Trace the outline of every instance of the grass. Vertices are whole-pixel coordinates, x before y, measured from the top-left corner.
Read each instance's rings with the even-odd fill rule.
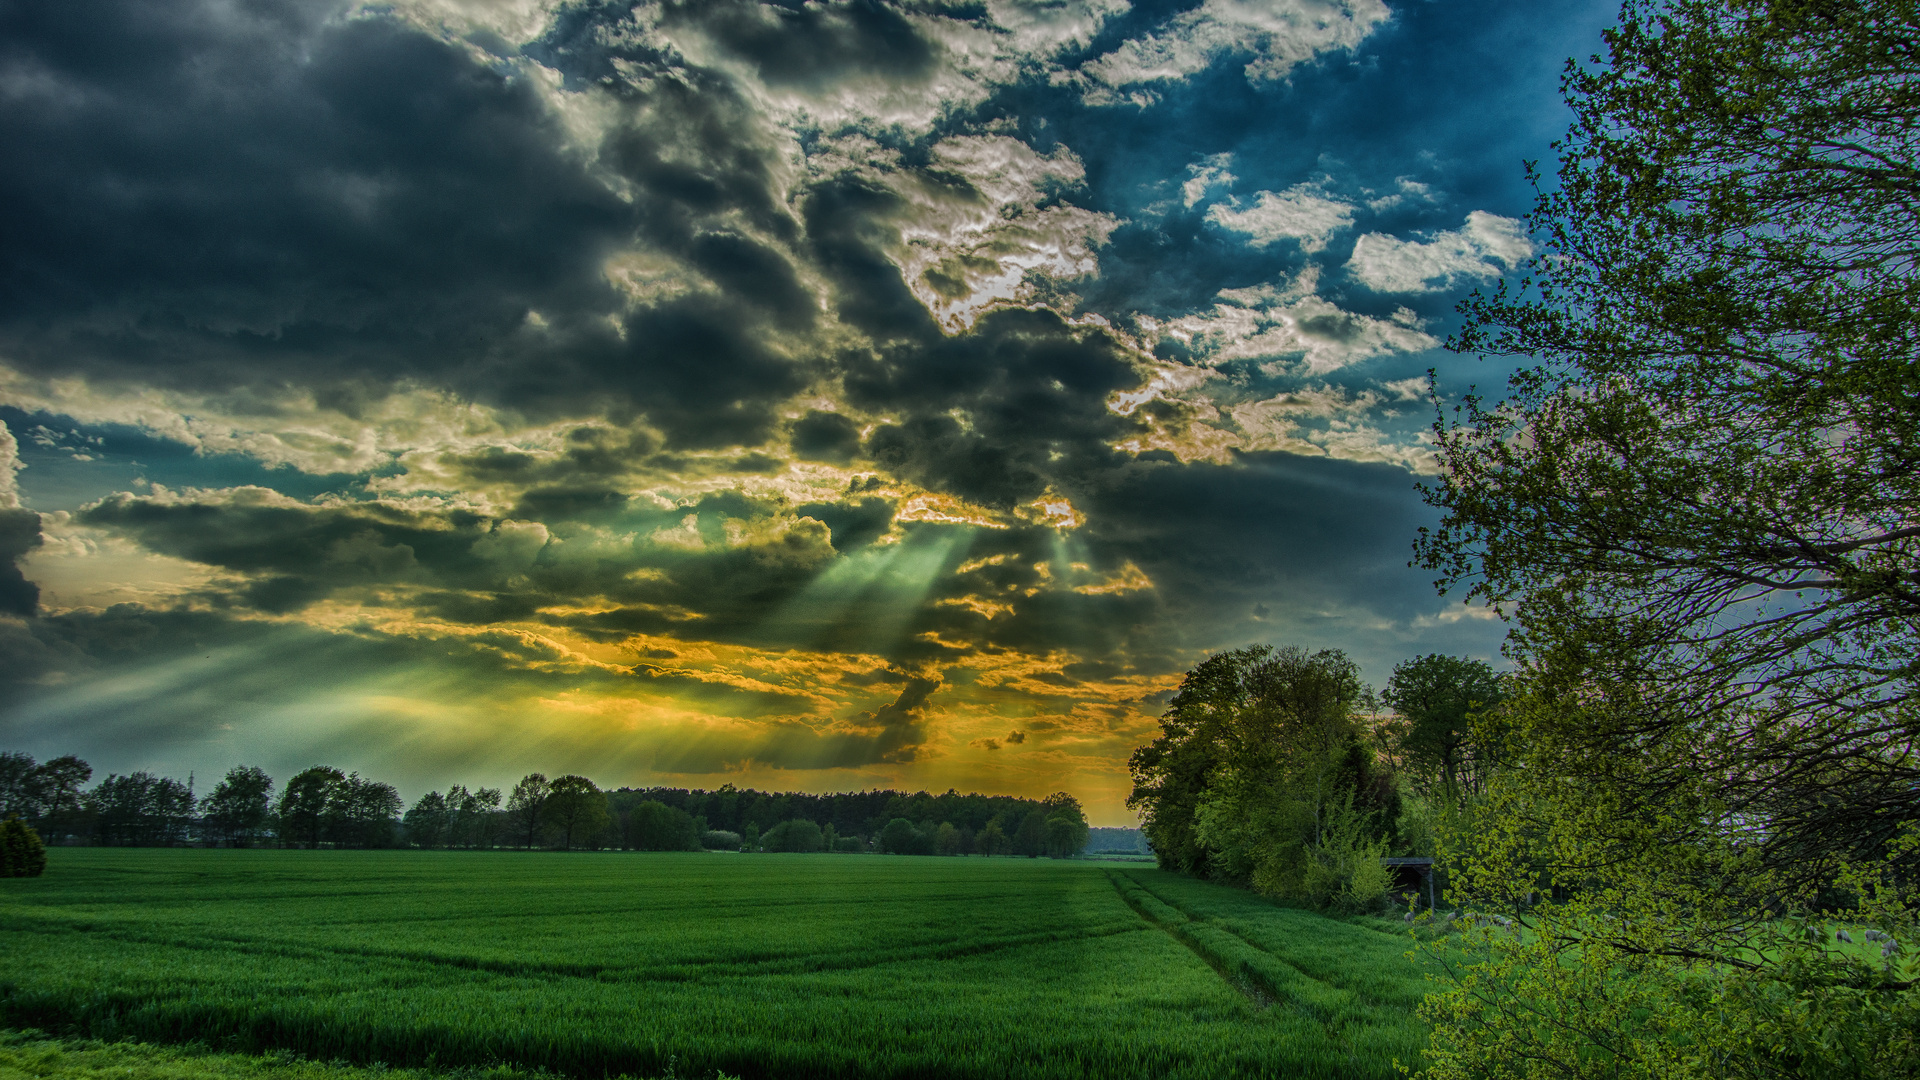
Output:
[[[1404,936],[1377,925],[1282,909],[1247,894],[1128,864],[1029,860],[865,857],[56,849],[46,877],[0,881],[0,1021],[90,1037],[207,1043],[225,1050],[435,1069],[507,1066],[580,1076],[641,1075],[776,1077],[1390,1077],[1394,1059],[1414,1063],[1425,1035],[1411,1008],[1425,988]]]
[[[542,1080],[541,1075],[499,1066],[488,1070],[444,1071],[356,1067],[343,1062],[321,1063],[279,1053],[256,1055],[214,1052],[202,1046],[158,1046],[144,1043],[52,1038],[38,1032],[0,1032],[0,1080]]]

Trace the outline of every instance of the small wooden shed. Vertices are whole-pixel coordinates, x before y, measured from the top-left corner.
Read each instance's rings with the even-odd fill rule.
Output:
[[[1389,857],[1382,859],[1382,863],[1393,873],[1393,879],[1389,889],[1396,894],[1412,894],[1417,897],[1424,896],[1427,908],[1431,910],[1437,906],[1437,871],[1431,857]]]

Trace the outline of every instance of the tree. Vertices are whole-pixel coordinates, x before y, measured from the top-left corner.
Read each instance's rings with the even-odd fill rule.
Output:
[[[1498,403],[1471,397],[1437,429],[1441,479],[1428,495],[1447,515],[1418,549],[1441,583],[1509,612],[1516,672],[1503,769],[1476,834],[1455,839],[1456,890],[1472,902],[1521,909],[1530,934],[1506,938],[1435,1005],[1435,1076],[1894,1076],[1915,1061],[1915,973],[1909,962],[1872,963],[1839,949],[1821,918],[1836,911],[1907,941],[1920,931],[1920,897],[1908,866],[1920,838],[1920,761],[1910,752],[1920,708],[1920,363],[1920,79],[1920,11],[1904,0],[1634,0],[1607,36],[1604,62],[1569,68],[1564,85],[1575,123],[1561,143],[1558,183],[1543,193],[1529,223],[1544,248],[1519,286],[1470,301],[1457,349],[1530,358]]]
[[[47,860],[44,845],[39,835],[16,814],[8,814],[0,824],[0,877],[38,877],[44,873]]]
[[[628,847],[643,851],[687,851],[701,849],[705,832],[690,814],[656,800],[648,799],[636,804],[628,813],[625,839]],[[730,846],[736,851],[742,842],[737,834],[726,833],[732,837]]]
[[[421,848],[435,848],[448,844],[452,818],[448,798],[437,791],[430,791],[424,795],[404,814],[403,823],[407,842]]]
[[[94,817],[97,839],[102,844],[124,846],[169,846],[185,841],[195,802],[187,785],[173,779],[138,771],[127,775],[111,774],[86,796]]]
[[[18,816],[23,818],[36,816],[37,808],[30,781],[37,764],[35,758],[29,754],[17,752],[0,752],[0,818]]]
[[[550,791],[550,784],[546,777],[539,773],[530,773],[517,783],[506,801],[506,812],[517,835],[523,838],[523,846],[530,849],[536,845],[540,827],[542,806]]]
[[[540,812],[541,821],[560,837],[563,849],[570,851],[577,844],[585,841],[607,825],[609,819],[606,796],[592,781],[582,776],[569,774],[556,778],[551,782]]]
[[[764,850],[771,852],[811,853],[821,851],[824,845],[822,832],[817,823],[801,818],[780,822],[763,836],[762,843]]]
[[[879,838],[879,847],[882,852],[889,854],[920,854],[922,837],[911,821],[904,818],[893,818],[881,831]]]
[[[262,768],[251,766],[237,766],[230,770],[212,792],[201,801],[200,812],[205,823],[218,839],[233,847],[247,846],[264,828],[271,814],[272,779]]]
[[[1037,808],[1028,812],[1023,818],[1020,826],[1012,838],[1010,846],[1013,854],[1028,857],[1037,857],[1046,853],[1047,822],[1048,816],[1045,808]]]
[[[1010,845],[1009,841],[998,819],[990,821],[975,837],[975,849],[978,854],[989,856],[1007,854]]]
[[[741,832],[742,841],[740,849],[743,852],[758,852],[760,848],[760,832],[757,824],[750,821],[745,824]]]
[[[955,856],[964,854],[960,831],[949,822],[943,822],[935,831],[933,836],[935,853],[942,856]]]
[[[1401,805],[1391,772],[1371,755],[1361,718],[1373,702],[1354,662],[1338,651],[1260,646],[1216,655],[1189,672],[1162,719],[1162,734],[1130,759],[1136,785],[1128,805],[1143,812],[1143,826],[1163,867],[1251,886],[1265,894],[1362,910],[1378,902],[1386,883],[1372,870],[1395,836]]]
[[[1047,813],[1044,843],[1045,852],[1050,858],[1065,858],[1077,854],[1086,847],[1089,834],[1089,828],[1082,808],[1075,797],[1068,793],[1058,792],[1047,797],[1042,803]]]
[[[0,752],[0,817],[14,815],[50,834],[68,835],[85,830],[80,820],[84,811],[83,787],[92,776],[92,768],[84,761],[68,754],[39,764],[28,753]]]
[[[446,798],[448,817],[449,844],[477,848],[490,848],[499,834],[502,797],[499,789],[485,788],[470,791],[462,785],[453,785],[448,791]]]
[[[1477,736],[1475,723],[1489,718],[1505,696],[1499,675],[1485,661],[1432,654],[1397,664],[1381,700],[1399,715],[1387,732],[1390,744],[1414,787],[1428,797],[1439,797],[1451,805],[1482,792],[1494,761],[1494,740]]]
[[[361,777],[356,771],[331,787],[325,814],[325,832],[336,844],[364,848],[382,848],[392,846],[395,838],[395,826],[405,805],[392,785]]]
[[[311,848],[317,847],[325,834],[329,814],[336,788],[346,780],[346,775],[336,768],[317,765],[302,771],[290,779],[283,790],[276,808],[280,837],[283,842]]]

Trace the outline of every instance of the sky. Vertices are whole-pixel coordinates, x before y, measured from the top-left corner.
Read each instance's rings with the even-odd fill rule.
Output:
[[[1428,370],[1443,397],[1502,385],[1506,368],[1443,349],[1460,301],[1534,255],[1524,160],[1546,160],[1568,118],[1557,85],[1566,58],[1594,53],[1614,5],[1568,0],[1061,0],[557,3],[540,0],[18,0],[0,7],[0,512],[0,748],[208,780],[241,763],[286,775],[320,761],[394,783],[409,800],[431,788],[579,772],[602,784],[830,791],[881,787],[1080,797],[1095,824],[1129,825],[1127,765],[1189,667],[1213,652],[1258,643],[1345,650],[1379,686],[1399,661],[1434,651],[1497,660],[1504,626],[1408,566],[1433,470]]]

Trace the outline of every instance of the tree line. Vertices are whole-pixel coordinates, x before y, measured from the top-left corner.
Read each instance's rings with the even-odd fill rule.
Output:
[[[823,794],[763,792],[726,785],[713,791],[662,787],[602,789],[584,776],[530,773],[508,790],[460,785],[428,792],[407,808],[394,786],[323,764],[300,771],[278,787],[264,768],[235,766],[205,796],[196,796],[192,783],[142,772],[110,775],[89,789],[93,768],[71,754],[40,763],[25,753],[0,752],[0,819],[17,817],[54,844],[324,848],[490,849],[503,847],[641,851],[714,850],[1069,857],[1084,849],[1089,834],[1084,812],[1073,795],[1058,792],[1041,800],[977,794],[875,791]]]

